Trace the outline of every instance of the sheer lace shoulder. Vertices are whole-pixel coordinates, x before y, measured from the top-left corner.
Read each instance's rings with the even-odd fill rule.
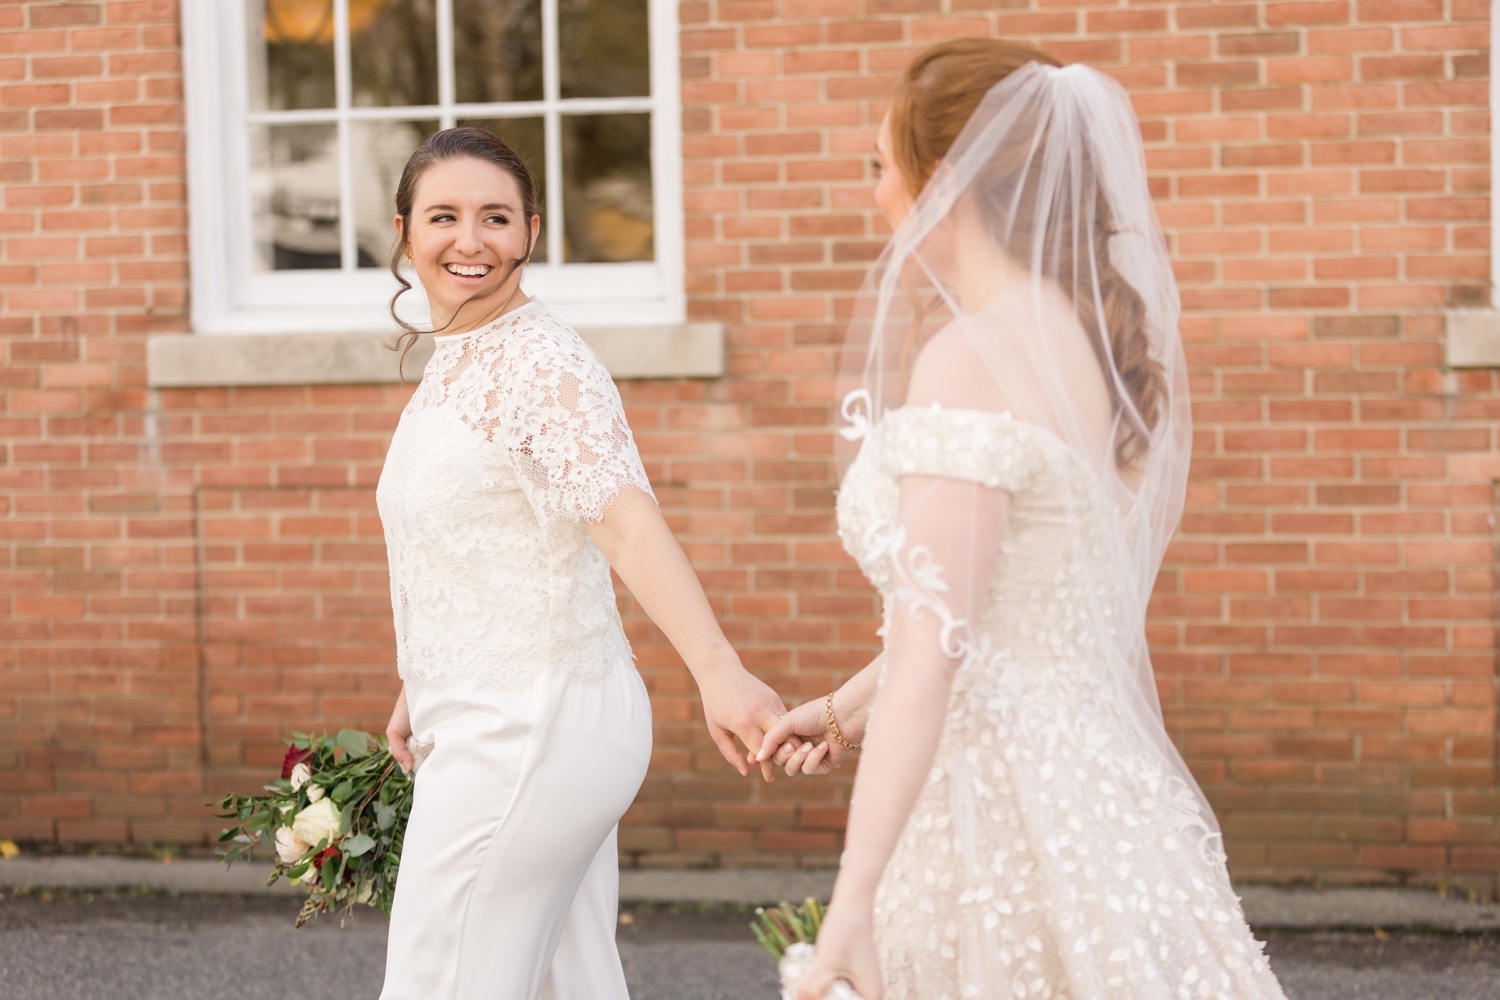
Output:
[[[1015,493],[1027,490],[1042,466],[1038,428],[1012,418],[1012,414],[963,409],[947,409],[936,405],[928,407],[905,406],[888,412],[880,425],[880,463],[889,476],[924,475],[963,479]]]
[[[653,495],[626,420],[620,396],[601,360],[573,329],[538,305],[517,310],[485,335],[463,343],[460,356],[442,375],[440,401],[453,396],[461,405],[464,421],[506,450],[521,487],[544,530],[564,520],[599,521],[622,488],[634,488]],[[463,378],[470,368],[478,370],[479,378]]]

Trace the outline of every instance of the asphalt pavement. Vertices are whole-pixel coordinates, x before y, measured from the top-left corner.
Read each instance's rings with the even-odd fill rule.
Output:
[[[127,893],[9,892],[0,897],[0,1000],[283,1000],[345,1000],[378,997],[383,971],[385,920],[377,911],[364,910],[343,924],[324,916],[297,931],[293,925],[298,902],[285,898]],[[1267,935],[1272,962],[1291,1000],[1500,1000],[1500,935],[1275,931]],[[775,1000],[774,964],[749,935],[747,907],[650,906],[625,909],[618,936],[633,1000]]]

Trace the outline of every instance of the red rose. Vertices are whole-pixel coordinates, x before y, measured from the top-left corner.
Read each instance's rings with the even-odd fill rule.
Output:
[[[335,846],[331,846],[314,856],[313,864],[320,872],[325,862],[337,858],[340,850]],[[347,884],[352,884],[354,880],[354,870],[352,867],[345,870],[343,880]]]
[[[296,765],[312,758],[313,754],[311,749],[298,748],[294,745],[289,747],[283,762],[281,774],[282,779],[289,779]]]

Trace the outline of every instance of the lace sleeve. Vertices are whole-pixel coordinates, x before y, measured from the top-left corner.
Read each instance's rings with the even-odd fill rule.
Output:
[[[904,407],[888,413],[881,441],[881,463],[893,477],[916,475],[961,479],[1004,490],[1013,494],[1024,492],[1037,472],[1039,457],[1026,436],[1031,427],[1008,414],[935,407]]]
[[[654,497],[629,428],[617,389],[597,355],[567,326],[549,315],[530,328],[514,330],[496,360],[497,406],[489,409],[496,419],[490,433],[508,452],[522,488],[543,528],[564,520],[600,521],[622,488],[634,488]]]

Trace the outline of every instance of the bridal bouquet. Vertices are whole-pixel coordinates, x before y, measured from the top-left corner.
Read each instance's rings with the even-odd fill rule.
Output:
[[[307,887],[308,895],[295,924],[299,927],[316,914],[342,908],[346,912],[358,903],[376,906],[389,915],[405,829],[412,802],[412,780],[393,758],[383,737],[346,729],[333,738],[292,735],[279,778],[264,786],[265,795],[228,794],[220,803],[221,816],[238,822],[219,836],[225,865],[242,859],[255,846],[267,840],[274,844],[276,860],[268,885],[284,876]]]
[[[815,957],[814,943],[826,908],[816,898],[808,898],[802,905],[794,907],[784,901],[772,910],[756,909],[757,922],[750,925],[757,938],[778,962],[782,1000],[794,1000],[797,986],[811,968]],[[824,993],[824,1000],[862,1000],[846,982],[839,979]]]

